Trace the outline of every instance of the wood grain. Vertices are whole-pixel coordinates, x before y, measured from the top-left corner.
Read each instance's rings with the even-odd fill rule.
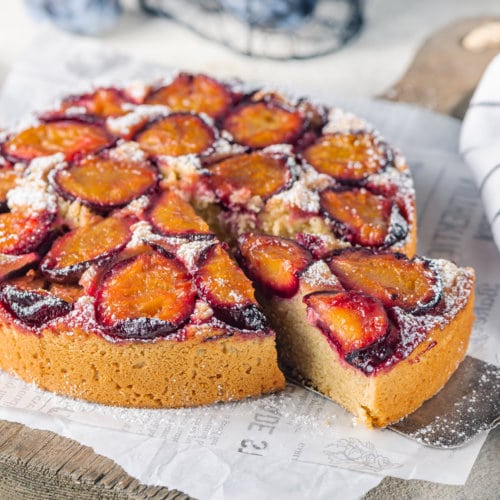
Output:
[[[156,486],[149,486],[142,484],[130,476],[120,467],[108,458],[95,454],[92,449],[73,440],[61,437],[54,433],[46,431],[33,430],[19,424],[0,421],[0,499],[18,500],[32,498],[52,500],[57,499],[123,499],[188,500],[190,497],[178,491]]]

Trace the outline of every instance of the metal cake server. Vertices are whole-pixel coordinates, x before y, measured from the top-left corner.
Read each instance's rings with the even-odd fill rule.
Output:
[[[388,428],[396,432],[427,446],[447,449],[460,447],[481,432],[493,428],[500,423],[500,368],[470,356],[466,356],[462,363],[441,391],[435,396],[426,402],[416,411]]]

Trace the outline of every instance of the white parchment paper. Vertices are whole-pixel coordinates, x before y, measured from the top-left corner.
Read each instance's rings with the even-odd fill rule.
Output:
[[[44,392],[0,371],[0,418],[21,422],[36,428],[49,429],[93,447],[98,452],[115,460],[130,474],[147,483],[177,488],[197,497],[218,499],[227,498],[356,498],[374,486],[386,475],[455,484],[464,484],[485,438],[484,434],[460,449],[443,451],[426,448],[388,430],[367,430],[336,404],[292,384],[282,393],[243,402],[180,410],[142,410],[113,408],[76,401]],[[433,257],[443,257],[477,268],[477,294],[476,319],[469,354],[499,365],[500,339],[500,256],[495,246],[471,175],[457,153],[459,122],[408,106],[335,97],[326,92],[312,97],[328,104],[342,105],[373,122],[389,141],[404,151],[415,177],[419,222],[419,253]],[[0,96],[0,125],[10,126],[31,111],[49,105],[59,94],[87,89],[91,81],[108,82],[159,77],[167,70],[116,53],[96,42],[46,32],[16,65],[7,80]]]

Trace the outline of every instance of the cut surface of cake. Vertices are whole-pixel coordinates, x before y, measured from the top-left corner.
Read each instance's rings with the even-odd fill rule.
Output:
[[[263,90],[244,90],[240,84],[222,82],[208,76],[181,73],[153,84],[98,88],[65,98],[49,110],[39,113],[28,127],[0,135],[0,368],[50,391],[104,404],[138,407],[178,407],[241,399],[283,389],[285,381],[277,360],[275,325],[280,363],[359,416],[365,406],[367,425],[383,425],[403,415],[391,410],[379,415],[374,400],[396,398],[373,382],[387,378],[386,388],[405,365],[411,379],[440,350],[453,327],[462,340],[450,344],[450,353],[432,390],[437,391],[462,357],[470,327],[472,274],[448,264],[413,258],[416,246],[416,209],[412,180],[404,158],[364,121],[341,110]],[[328,329],[338,321],[350,325],[349,334],[334,336]],[[256,255],[245,256],[244,245],[256,236],[266,244],[253,245]],[[320,384],[317,373],[303,366],[328,366]],[[317,288],[311,285],[317,272],[326,279]],[[414,341],[401,340],[405,328],[412,330]],[[342,376],[357,382],[352,395]],[[464,300],[450,306],[460,288]],[[255,299],[252,279],[258,286],[260,304]],[[453,314],[461,316],[462,327],[455,326]],[[259,274],[252,273],[253,258],[258,262]],[[401,406],[412,412],[415,403]]]
[[[281,364],[288,374],[340,404],[360,418],[369,427],[383,427],[411,413],[440,390],[459,365],[466,353],[473,320],[474,288],[474,271],[469,268],[460,268],[448,261],[415,257],[411,260],[402,254],[366,249],[346,249],[334,251],[323,259],[314,259],[309,250],[294,241],[266,235],[247,234],[239,236],[239,257],[243,267],[256,284],[265,313],[277,332],[277,344]]]
[[[383,427],[414,411],[441,389],[465,356],[472,327],[474,298],[474,271],[469,268],[460,268],[445,260],[430,260],[417,257],[410,260],[405,255],[365,249],[336,250],[322,259],[314,259],[307,249],[295,241],[264,235],[247,234],[239,237],[240,262],[256,285],[267,316],[277,331],[277,342],[280,361],[286,373],[337,402],[356,415],[369,427]]]

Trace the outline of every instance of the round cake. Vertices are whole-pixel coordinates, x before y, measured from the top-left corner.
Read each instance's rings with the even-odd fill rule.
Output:
[[[241,399],[284,388],[284,377],[278,365],[275,327],[281,365],[358,415],[357,406],[326,388],[318,378],[328,377],[328,387],[341,377],[371,381],[394,371],[395,366],[418,366],[413,357],[424,361],[440,349],[422,348],[437,331],[449,333],[455,316],[464,311],[462,345],[467,343],[472,315],[472,272],[414,257],[416,245],[416,210],[412,179],[403,157],[363,120],[340,110],[262,90],[244,90],[240,84],[222,82],[205,75],[180,73],[153,85],[133,84],[123,87],[100,87],[84,94],[67,97],[49,110],[38,114],[29,126],[4,133],[0,139],[0,368],[50,391],[105,404],[137,407],[178,407]],[[367,417],[370,402],[360,402],[367,425],[384,425],[415,408],[439,389],[465,354],[463,348],[453,350],[437,383],[388,416]],[[312,364],[345,367],[347,374],[308,368]],[[431,314],[441,319],[418,326],[418,318]],[[404,335],[414,326],[419,332],[410,343]],[[344,381],[341,392],[350,391]]]

